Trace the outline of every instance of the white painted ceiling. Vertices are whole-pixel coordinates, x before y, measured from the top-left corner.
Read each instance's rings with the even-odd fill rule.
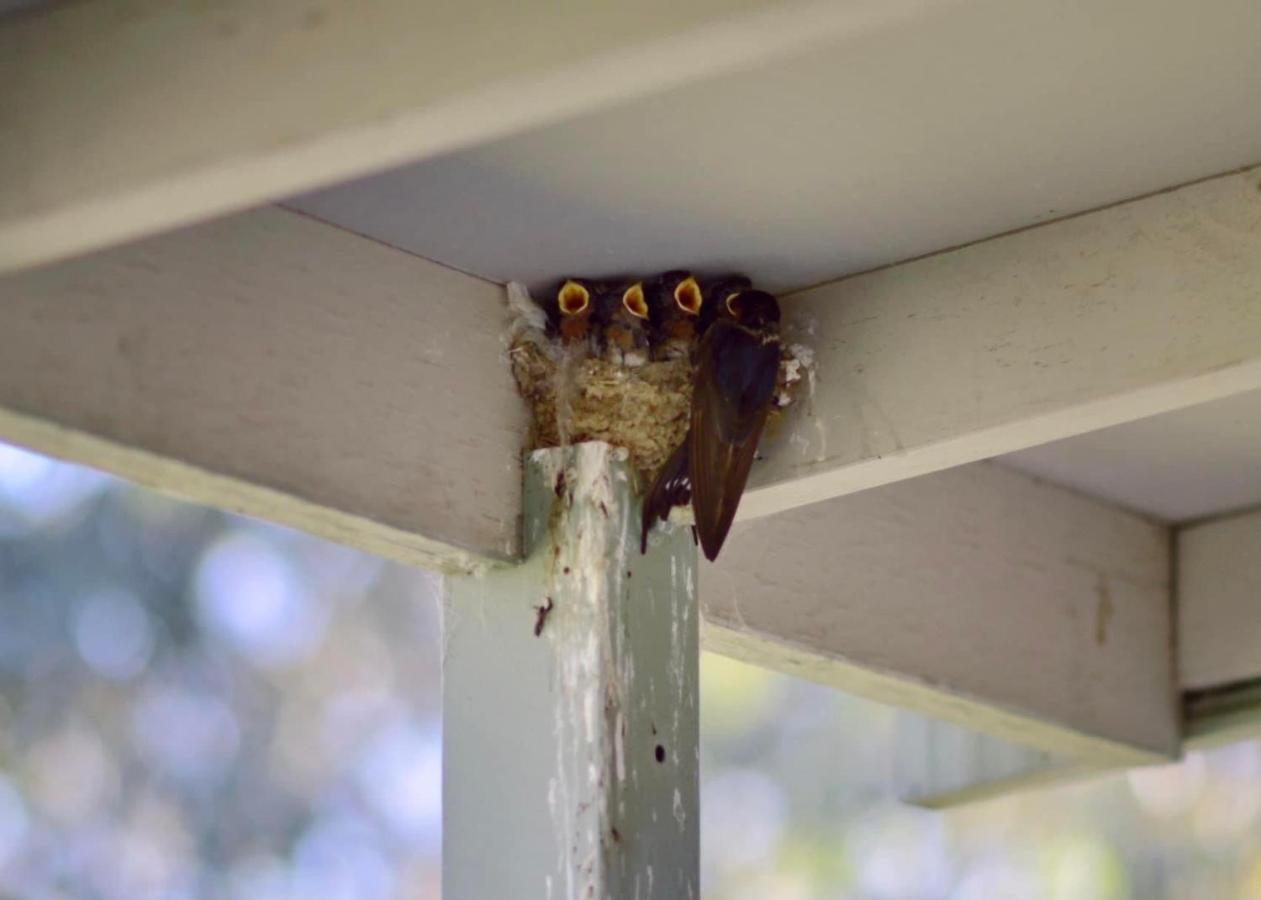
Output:
[[[658,270],[669,267],[743,268],[774,290],[804,286],[1261,161],[1261,3],[1256,0],[959,0],[855,41],[660,95],[299,199],[294,205],[328,220],[470,272],[496,279],[548,280],[561,273]]]
[[[1192,521],[1204,517],[1261,505],[1261,392],[1254,392],[1082,435],[1005,456],[1001,460],[1023,470],[1172,523]]]
[[[803,286],[1261,162],[1261,3],[1256,0],[962,0],[858,41],[825,49],[296,199],[291,205],[356,231],[489,279],[545,282],[563,273],[643,272],[675,267],[745,270],[774,291]],[[1261,395],[1252,395],[1037,448],[1006,458],[1017,466],[1167,520],[1181,521],[1261,502]]]

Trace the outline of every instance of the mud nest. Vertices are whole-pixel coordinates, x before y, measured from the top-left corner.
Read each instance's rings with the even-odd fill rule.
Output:
[[[530,407],[532,415],[529,450],[587,441],[604,441],[628,450],[633,466],[645,477],[655,473],[685,436],[688,427],[692,388],[690,363],[685,359],[651,362],[631,368],[596,357],[574,358],[528,340],[517,344],[511,351],[512,369],[520,391]]]
[[[545,333],[543,313],[521,285],[512,283],[507,291],[512,318],[509,356],[515,381],[532,414],[527,450],[598,440],[627,449],[634,467],[643,479],[650,480],[682,441],[688,429],[693,385],[692,364],[685,358],[654,361],[631,367],[573,347],[565,347]],[[783,349],[776,400],[767,424],[767,433],[773,433],[784,408],[791,404],[814,366],[810,349],[794,344]]]

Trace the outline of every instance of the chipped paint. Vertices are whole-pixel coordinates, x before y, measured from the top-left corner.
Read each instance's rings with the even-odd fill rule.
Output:
[[[663,528],[655,554],[643,558],[638,549],[638,505],[625,451],[590,442],[528,454],[525,533],[530,555],[518,569],[491,572],[482,579],[452,579],[456,588],[446,607],[458,608],[447,654],[460,654],[470,634],[496,635],[483,652],[515,663],[487,700],[505,708],[538,707],[539,691],[545,696],[546,718],[518,724],[504,740],[512,753],[468,775],[479,784],[518,759],[550,759],[546,773],[517,772],[503,796],[491,799],[489,815],[516,817],[535,802],[531,837],[551,849],[540,859],[529,858],[521,864],[538,872],[535,891],[561,900],[633,895],[649,900],[682,897],[696,890],[698,780],[696,551],[687,529]],[[521,883],[513,886],[478,884],[479,896],[521,896]],[[539,638],[533,634],[541,597],[552,598],[552,608]],[[496,610],[521,609],[515,624],[498,621]],[[468,746],[451,758],[463,764],[467,753],[485,752]],[[468,612],[470,602],[486,608],[485,618]],[[461,709],[472,701],[461,693]],[[537,794],[526,790],[537,779]],[[477,840],[491,839],[485,828]]]

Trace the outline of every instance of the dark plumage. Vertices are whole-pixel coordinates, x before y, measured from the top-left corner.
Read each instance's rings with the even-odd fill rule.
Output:
[[[661,274],[647,284],[646,291],[652,324],[654,359],[673,359],[690,357],[699,333],[700,315],[703,303],[702,291],[696,279],[689,272],[676,270]]]
[[[644,500],[642,546],[646,549],[646,532],[657,519],[666,520],[672,507],[691,500],[697,533],[704,555],[712,561],[717,556],[733,521],[773,398],[779,369],[779,308],[774,296],[758,290],[733,291],[722,302],[724,309],[706,331],[697,348],[694,389],[688,435],[655,480]]]
[[[592,325],[595,309],[595,286],[590,282],[573,277],[562,281],[543,305],[548,317],[548,332],[550,336],[559,338],[562,343],[568,346],[589,344],[594,335]]]
[[[648,534],[657,521],[667,521],[673,508],[687,505],[691,500],[691,484],[689,470],[688,440],[686,436],[659,471],[645,496],[641,519],[641,553],[647,553]]]
[[[611,362],[633,367],[647,362],[649,357],[649,310],[642,282],[612,283],[598,287],[596,310],[599,334],[598,343],[602,357]]]

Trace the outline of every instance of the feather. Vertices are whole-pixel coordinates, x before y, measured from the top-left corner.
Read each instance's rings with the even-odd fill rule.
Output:
[[[705,334],[699,347],[689,437],[689,469],[694,515],[701,546],[707,558],[714,561],[731,527],[744,488],[775,389],[779,363],[778,340],[767,339],[732,320],[718,319]]]
[[[645,496],[642,513],[641,553],[646,553],[648,534],[657,520],[667,521],[673,508],[677,506],[686,506],[691,498],[691,488],[688,459],[688,441],[686,436],[658,473]]]

